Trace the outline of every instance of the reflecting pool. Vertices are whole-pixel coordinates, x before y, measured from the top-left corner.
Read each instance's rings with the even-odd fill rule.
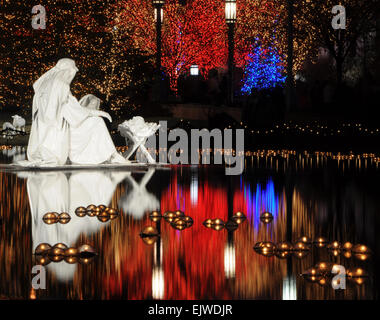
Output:
[[[286,300],[333,299],[374,299],[378,296],[377,281],[378,258],[376,233],[380,203],[377,188],[380,172],[372,157],[348,157],[323,154],[258,152],[246,158],[246,171],[240,176],[224,176],[224,167],[210,166],[178,166],[150,169],[133,172],[112,170],[39,171],[15,172],[0,168],[0,202],[0,299],[266,299]],[[326,266],[332,269],[335,265],[345,267],[345,290],[333,290],[334,274],[320,271]],[[34,265],[43,265],[46,272],[46,289],[32,289]],[[0,153],[0,164],[25,157],[25,150],[11,148]],[[179,210],[188,218],[187,224],[173,222],[177,220],[159,215]],[[112,216],[87,209],[91,205],[112,208],[117,212]],[[45,213],[69,213],[70,221],[46,218]],[[42,243],[54,247],[58,243],[63,249],[36,254]],[[82,255],[83,245],[89,245],[93,250]],[[203,223],[209,219],[214,220],[213,224]],[[155,211],[159,212],[156,217],[150,215]],[[269,213],[266,221],[262,213]],[[67,248],[72,248],[72,254],[68,254]],[[239,212],[243,214],[240,218],[235,216]]]

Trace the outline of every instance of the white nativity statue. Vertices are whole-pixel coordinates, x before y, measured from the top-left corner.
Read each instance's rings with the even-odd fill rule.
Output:
[[[143,118],[139,116],[135,116],[130,120],[124,122],[117,127],[121,135],[126,139],[126,144],[131,140],[132,144],[126,154],[126,159],[129,159],[135,151],[139,148],[149,163],[154,164],[156,162],[145,147],[145,143],[150,136],[154,135],[156,131],[160,128],[160,124],[145,122]]]
[[[70,91],[70,85],[78,70],[73,60],[65,58],[59,60],[57,64],[38,79],[33,86],[35,94],[33,99],[32,118],[32,124],[27,151],[27,160],[16,163],[23,166],[47,166],[52,167],[66,165],[69,159],[74,164],[99,164],[104,162],[125,164],[129,162],[119,154],[115,147],[102,117],[112,120],[108,113],[98,110],[100,100],[94,96],[85,96],[82,100],[82,106]]]

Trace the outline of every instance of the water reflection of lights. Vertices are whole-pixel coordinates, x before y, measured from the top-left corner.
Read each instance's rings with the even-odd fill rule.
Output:
[[[224,250],[224,265],[225,275],[226,279],[235,278],[236,260],[236,255],[235,248],[233,243],[227,243]]]
[[[296,278],[292,276],[288,276],[283,279],[282,301],[283,300],[297,300],[297,291]]]
[[[164,272],[162,264],[163,254],[162,242],[161,241],[157,241],[154,248],[154,264],[152,272],[152,298],[158,300],[160,300],[164,298],[165,291],[165,287]]]

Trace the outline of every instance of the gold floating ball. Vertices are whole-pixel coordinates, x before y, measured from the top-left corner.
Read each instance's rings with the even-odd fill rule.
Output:
[[[113,220],[119,216],[119,213],[117,209],[111,208],[107,208],[106,207],[105,212],[108,214],[110,219]]]
[[[342,249],[345,250],[351,250],[353,248],[353,244],[349,242],[347,242],[343,244]]]
[[[157,241],[159,237],[157,236],[146,236],[148,237],[143,237],[142,240],[145,244],[150,245],[154,244],[156,241],[157,243]]]
[[[239,224],[243,223],[246,219],[246,217],[243,212],[238,212],[230,219],[232,220]]]
[[[291,243],[287,242],[281,242],[277,244],[276,243],[276,247],[275,254],[277,258],[283,259],[287,258],[292,252],[293,247]]]
[[[322,237],[318,237],[314,240],[313,244],[320,248],[326,247],[325,246],[328,244],[328,240],[326,238]]]
[[[79,217],[84,217],[87,213],[87,209],[84,207],[79,207],[75,210],[75,214]]]
[[[97,215],[97,219],[102,222],[104,223],[110,220],[110,214],[109,216],[108,212],[104,211],[102,211]]]
[[[270,242],[259,242],[255,244],[254,248],[255,252],[264,256],[269,257],[273,256],[275,253],[276,247],[274,243]]]
[[[330,273],[333,267],[332,263],[326,262],[320,262],[314,266],[318,270],[323,274],[325,274]]]
[[[64,253],[66,257],[78,256],[79,254],[79,252],[77,248],[70,247],[72,248],[67,248]]]
[[[208,219],[204,221],[203,224],[205,227],[210,228],[212,227],[213,220],[212,219]]]
[[[36,258],[36,264],[44,266],[49,264],[51,262],[50,260],[47,256],[37,255]]]
[[[148,226],[144,228],[140,233],[140,237],[145,238],[143,237],[147,237],[158,236],[159,234],[156,228],[152,226]]]
[[[158,211],[154,211],[150,214],[149,218],[150,216],[150,218],[153,222],[157,222],[161,220],[162,216],[160,212]]]
[[[176,217],[184,217],[185,215],[185,213],[184,212],[180,210],[177,210],[173,213],[175,213]]]
[[[97,209],[98,210],[100,211],[98,212],[102,212],[106,210],[107,208],[107,206],[103,204],[102,204],[98,206]]]
[[[79,257],[77,256],[65,256],[64,259],[65,262],[69,264],[74,264],[79,262]]]
[[[327,248],[330,250],[339,250],[341,247],[341,245],[339,241],[334,241],[328,245]]]
[[[312,239],[311,241],[310,237],[306,236],[303,236],[299,238],[296,242],[301,242],[305,244],[310,245],[312,243]]]
[[[67,213],[63,212],[65,213],[61,213],[59,216],[59,223],[63,224],[67,224],[71,219],[71,216]]]
[[[315,267],[307,270],[301,275],[306,278],[311,278],[313,277],[312,281],[319,281],[319,279],[323,276],[323,272],[320,272],[322,271]]]
[[[211,227],[212,229],[216,231],[220,231],[224,229],[225,227],[224,225],[216,224],[217,225],[213,224]]]
[[[96,214],[95,208],[96,209],[98,208],[94,205],[92,204],[88,206],[87,205],[86,211],[87,215],[91,217],[95,216]]]
[[[346,259],[350,259],[352,256],[352,252],[349,250],[345,250],[344,252],[343,250],[343,255]]]
[[[361,285],[365,283],[364,282],[368,279],[365,277],[355,277],[357,278],[353,278],[353,280],[357,285]]]
[[[327,286],[328,284],[328,280],[324,277],[322,277],[318,282],[319,285],[323,287]]]
[[[185,229],[187,225],[186,222],[179,218],[178,218],[172,222],[171,225],[174,228],[181,231]]]
[[[95,249],[89,245],[85,244],[81,246],[78,249],[79,254],[81,258],[90,258],[96,255]]]
[[[302,259],[308,255],[310,251],[294,251],[293,254],[293,256],[299,259]]]
[[[336,257],[340,255],[341,251],[340,249],[329,249],[329,252],[331,255]]]
[[[212,221],[212,225],[223,225],[224,227],[224,221],[221,219],[218,218]]]
[[[295,251],[308,251],[310,250],[310,246],[306,243],[302,241],[299,241],[294,244],[293,249]]]
[[[58,243],[54,245],[53,248],[59,248],[63,250],[67,250],[68,248],[68,246],[63,243]]]
[[[175,218],[177,218],[176,214],[174,212],[168,211],[164,213],[164,217],[165,221],[169,222],[169,223],[173,222]]]
[[[58,214],[59,213],[53,212],[49,212],[44,215],[42,219],[43,219],[43,221],[47,224],[53,224],[57,223],[59,219]]]
[[[266,212],[262,213],[260,217],[260,221],[265,224],[268,224],[272,222],[273,220],[273,215],[269,212]]]
[[[352,252],[355,254],[368,254],[370,253],[370,249],[365,245],[362,244],[358,244],[356,245],[352,248]]]
[[[51,245],[47,243],[42,243],[38,245],[35,250],[35,255],[43,255],[47,254],[50,249],[51,249]]]
[[[57,247],[53,247],[53,248],[49,250],[48,254],[49,258],[52,262],[59,262],[63,260],[64,256],[64,249]]]
[[[239,225],[238,224],[237,222],[230,220],[227,222],[226,222],[225,226],[226,230],[231,232],[237,230]]]
[[[362,268],[357,268],[355,269],[346,271],[348,278],[363,278],[368,277],[368,273]]]
[[[186,216],[181,219],[186,222],[186,227],[189,228],[193,225],[193,220],[190,216]]]

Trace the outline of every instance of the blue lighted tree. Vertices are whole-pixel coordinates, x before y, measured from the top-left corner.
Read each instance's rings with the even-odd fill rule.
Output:
[[[277,50],[271,46],[264,48],[259,44],[252,45],[252,51],[248,55],[248,63],[244,71],[243,84],[241,90],[243,94],[250,94],[252,89],[269,89],[283,84],[286,80],[285,71],[283,60]]]

